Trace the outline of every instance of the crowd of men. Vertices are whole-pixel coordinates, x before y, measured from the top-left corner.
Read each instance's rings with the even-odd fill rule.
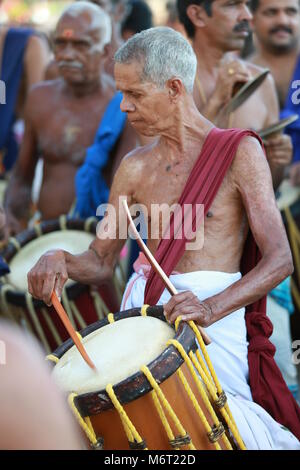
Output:
[[[248,129],[259,132],[298,112],[297,90],[300,86],[300,0],[258,0],[233,2],[225,0],[176,0],[177,16],[174,12],[174,4],[167,7],[171,13],[167,24],[185,33],[197,59],[195,80],[187,97],[176,79],[168,91],[171,97],[168,110],[166,97],[152,97],[147,77],[138,84],[139,69],[136,56],[126,49],[126,40],[153,27],[152,13],[147,3],[137,0],[74,1],[62,14],[53,33],[51,48],[45,38],[32,29],[0,27],[0,79],[6,83],[7,107],[0,106],[0,149],[2,176],[7,183],[3,204],[2,240],[6,241],[37,221],[55,219],[63,214],[83,218],[95,215],[98,206],[109,200],[117,207],[117,196],[126,194],[133,203],[142,200],[147,206],[160,198],[170,204],[180,198],[180,190],[170,193],[174,180],[182,190],[201,147],[197,148],[196,142],[204,143],[213,123],[219,129]],[[216,297],[202,309],[199,324],[209,327],[268,293],[268,315],[274,323],[273,340],[277,348],[276,359],[288,387],[297,400],[299,395],[296,365],[292,363],[292,341],[300,338],[300,306],[299,302],[300,268],[297,264],[298,256],[290,239],[294,263],[293,275],[290,256],[273,203],[274,196],[286,178],[291,186],[300,187],[300,118],[287,127],[263,138],[270,175],[260,158],[261,146],[249,140],[238,152],[235,161],[206,217],[206,237],[209,247],[192,260],[185,256],[176,266],[176,271],[220,271],[231,274],[240,271],[239,263],[248,231],[247,219],[263,257],[254,279],[248,278],[221,298]],[[103,276],[88,267],[99,259],[103,261],[104,251],[111,253],[107,272],[111,270],[121,245],[114,243],[94,246],[87,257],[77,261],[67,257],[63,262],[58,253],[38,266],[29,277],[29,291],[49,304],[51,291],[39,288],[39,277],[47,263],[47,273],[68,267],[68,276],[81,282],[98,281]],[[260,86],[232,112],[226,111],[238,88],[255,79],[267,68],[270,72]],[[181,294],[176,303],[165,299],[167,317],[173,321],[186,308],[186,316],[193,315],[200,305],[188,296]],[[184,111],[191,114],[185,118],[193,132],[174,134],[177,123],[166,115]],[[146,189],[145,177],[156,174],[157,190],[155,195]],[[299,230],[300,224],[300,200],[294,202],[293,218]],[[245,59],[240,59],[250,35],[253,39],[252,53]],[[178,162],[177,147],[182,148],[182,155],[191,154],[190,161]],[[10,330],[3,330],[12,349],[17,348]],[[240,191],[247,218],[243,213],[235,191]],[[76,436],[64,444],[71,448],[78,447]],[[159,246],[149,239],[149,248],[155,253]],[[215,315],[214,322],[208,321],[206,309]],[[161,37],[169,44],[168,32],[161,30]],[[56,278],[48,278],[47,285],[54,287]],[[274,261],[275,248],[283,259]],[[5,416],[5,403],[0,404],[0,414]],[[126,297],[125,308],[135,307],[134,301],[128,303]],[[187,91],[190,86],[182,75],[182,82]],[[166,139],[164,146],[157,140],[159,135]],[[290,237],[288,222],[282,213],[286,229]],[[31,446],[23,442],[21,430],[19,445]],[[57,448],[58,442],[49,442],[50,447]],[[82,266],[89,271],[94,274],[83,274]],[[22,369],[22,361],[14,367]],[[138,109],[139,119],[133,119]],[[223,211],[228,219],[225,225]],[[175,142],[174,152],[170,140]]]

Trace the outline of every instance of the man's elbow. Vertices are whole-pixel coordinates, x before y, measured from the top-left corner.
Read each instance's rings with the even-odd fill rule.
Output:
[[[280,257],[280,261],[281,259],[280,265],[278,268],[278,273],[280,277],[280,282],[281,282],[289,276],[293,275],[294,269],[294,265],[292,255],[289,249],[288,251],[283,254]]]

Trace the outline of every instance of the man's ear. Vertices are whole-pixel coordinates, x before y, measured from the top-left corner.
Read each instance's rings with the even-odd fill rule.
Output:
[[[110,57],[112,49],[112,47],[110,43],[108,44],[106,44],[103,49],[102,54],[102,58],[105,59],[109,57]]]
[[[172,101],[176,100],[182,95],[184,90],[184,86],[181,80],[177,78],[172,78],[167,81],[167,85],[169,92],[169,96],[171,100]]]
[[[207,18],[207,14],[205,10],[202,6],[194,4],[190,5],[189,5],[186,11],[186,13],[188,17],[193,24],[195,28],[203,28],[206,24]]]

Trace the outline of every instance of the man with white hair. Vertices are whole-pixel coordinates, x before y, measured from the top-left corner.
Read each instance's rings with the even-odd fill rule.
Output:
[[[120,138],[112,132],[113,137],[110,141],[109,148],[103,146],[97,130],[105,112],[115,95],[115,89],[111,78],[102,72],[102,66],[106,56],[111,37],[111,22],[109,16],[99,7],[89,2],[76,2],[65,10],[58,22],[54,36],[55,57],[60,70],[61,77],[55,80],[42,83],[33,89],[28,99],[25,116],[25,134],[18,161],[6,194],[5,205],[9,233],[16,233],[24,227],[30,217],[31,195],[31,187],[38,156],[42,157],[44,163],[43,180],[37,207],[43,220],[56,218],[60,215],[68,213],[75,200],[75,186],[74,181],[79,168],[88,156],[87,148],[97,144],[102,164],[100,176],[104,193],[108,193],[109,179],[112,172],[126,153],[135,146],[136,138],[122,118],[119,130]],[[109,122],[109,129],[113,129],[113,123]]]
[[[85,283],[98,284],[110,276],[124,242],[120,233],[126,233],[127,224],[121,199],[126,198],[129,205],[141,204],[148,227],[148,246],[180,293],[171,299],[163,284],[144,259],[140,258],[135,266],[137,272],[130,281],[123,300],[123,308],[140,307],[144,302],[150,304],[163,304],[167,319],[173,323],[180,314],[183,321],[193,320],[206,329],[213,342],[207,348],[220,380],[228,396],[229,403],[245,444],[249,449],[300,448],[300,444],[291,432],[282,428],[278,420],[300,438],[300,411],[280,375],[272,357],[274,351],[268,341],[270,326],[260,299],[292,271],[291,253],[274,196],[270,171],[262,147],[254,132],[234,129],[220,130],[200,114],[193,99],[193,89],[197,65],[197,60],[190,44],[178,33],[169,28],[153,28],[133,36],[116,54],[115,76],[117,87],[123,94],[122,109],[137,132],[147,136],[159,136],[158,140],[148,146],[134,150],[122,162],[115,176],[110,196],[110,205],[99,229],[98,236],[86,253],[74,256],[62,250],[52,251],[43,256],[28,274],[29,293],[49,304],[54,289],[60,297],[64,285],[68,278]],[[204,204],[204,216],[191,228],[191,220],[184,219],[184,236],[179,237],[174,225],[174,218],[165,217],[172,205],[178,201],[183,213],[184,204]],[[204,229],[204,244],[195,243],[202,231]],[[252,393],[263,406],[254,403]],[[257,244],[262,255],[257,259]],[[275,421],[263,408],[273,413]],[[250,343],[248,355],[247,332]],[[160,214],[153,213],[159,206]],[[249,372],[252,390],[248,384]]]

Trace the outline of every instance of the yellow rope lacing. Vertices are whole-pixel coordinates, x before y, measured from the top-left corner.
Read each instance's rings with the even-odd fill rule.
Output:
[[[167,418],[161,405],[158,398],[157,394],[155,390],[152,390],[151,394],[153,402],[162,423],[166,432],[169,442],[173,442],[175,438],[172,430],[168,422]],[[176,450],[180,450],[179,446],[174,448]]]
[[[114,315],[115,314],[109,313],[107,316],[107,317],[109,324],[111,324],[115,322]]]
[[[58,364],[59,360],[59,358],[51,354],[49,355],[45,358],[45,360],[50,361],[56,364]]]
[[[98,446],[98,442],[97,437],[92,426],[91,422],[89,418],[83,419],[78,410],[75,404],[75,399],[77,396],[77,394],[73,393],[68,396],[68,402],[71,409],[80,426],[85,433],[92,446],[95,448]]]
[[[173,345],[178,350],[189,369],[195,383],[205,405],[213,420],[214,424],[219,429],[221,424],[219,420],[216,414],[208,397],[207,393],[201,381],[197,375],[193,366],[192,362],[186,353],[182,345],[176,340],[171,340],[166,344]],[[223,433],[222,438],[224,443],[227,449],[231,449],[232,447],[226,435]]]
[[[201,356],[199,351],[196,352],[197,360],[193,352],[190,353],[189,358],[196,368],[207,388],[214,402],[217,403],[224,395],[221,385],[218,379],[209,356],[201,334],[199,330],[194,322],[189,322],[188,324],[192,329],[196,337],[204,358],[208,367],[210,373],[209,373]],[[241,450],[247,450],[241,437],[232,414],[226,401],[223,406],[219,406],[220,411]],[[187,355],[182,346],[178,343],[181,355],[186,361]],[[175,329],[177,330],[182,318],[178,317],[175,323]],[[185,362],[189,365],[188,361]],[[216,393],[217,389],[218,395]]]
[[[204,342],[201,334],[199,330],[194,322],[189,322],[189,325],[195,334],[197,340],[202,353],[204,358],[204,361],[201,355],[199,350],[197,348],[196,355],[199,363],[201,367],[204,372],[203,377],[205,384],[209,390],[212,397],[215,401],[217,400],[211,388],[208,384],[209,381],[212,387],[218,392],[219,398],[224,394],[222,387],[219,381],[209,356]],[[225,408],[229,416],[235,427],[236,425],[233,417],[230,410],[227,402],[226,401]],[[181,321],[181,317],[178,317],[175,324],[176,332]],[[208,369],[205,367],[207,363]]]
[[[144,374],[148,380],[153,389],[157,394],[162,404],[167,411],[169,415],[173,421],[179,433],[181,438],[186,439],[187,433],[183,427],[180,421],[160,388],[147,366],[142,366],[141,370]],[[196,450],[191,440],[187,447],[191,450]]]
[[[201,408],[186,379],[183,373],[180,369],[177,369],[177,374],[185,389],[198,415],[202,422],[207,433],[207,435],[209,435],[213,432],[212,428],[206,418]],[[214,444],[216,448],[216,450],[222,450],[221,447],[218,442],[214,442]]]
[[[134,443],[142,445],[144,442],[126,413],[124,408],[119,401],[116,396],[114,392],[113,388],[111,384],[106,386],[106,391],[114,406],[119,415],[125,431],[128,440],[132,445],[136,444]],[[144,450],[148,450],[145,446]]]

